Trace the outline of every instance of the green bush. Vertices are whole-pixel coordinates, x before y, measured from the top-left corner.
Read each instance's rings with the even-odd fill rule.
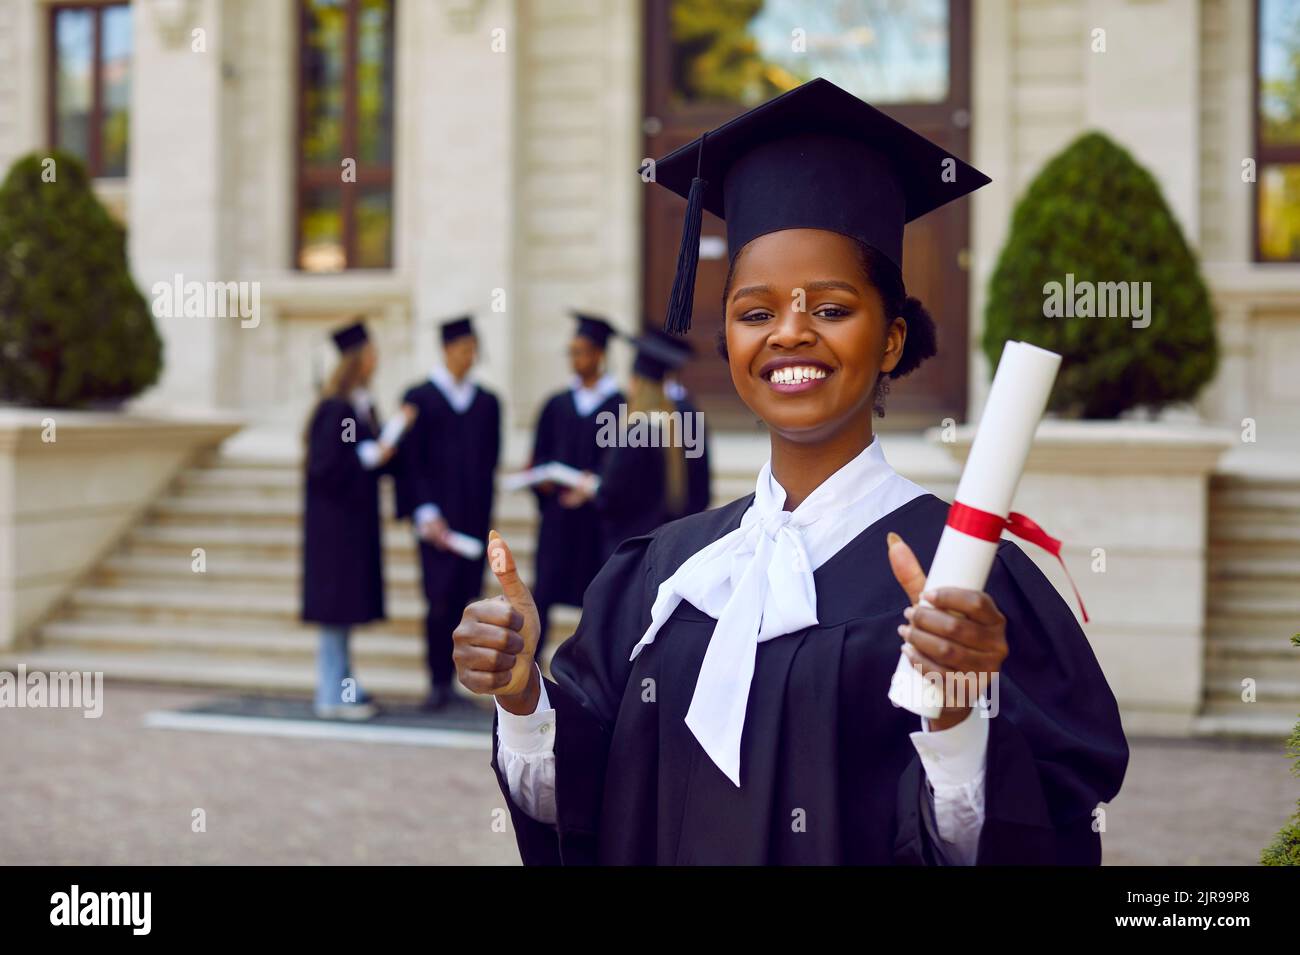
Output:
[[[1273,866],[1300,866],[1300,801],[1297,801],[1297,811],[1261,855],[1261,864]],[[1294,728],[1288,740],[1288,752],[1289,758],[1297,761],[1291,765],[1291,774],[1300,777],[1300,722]],[[1295,634],[1291,640],[1293,647],[1300,647],[1300,634]]]
[[[1045,166],[1016,205],[1008,238],[991,279],[983,347],[994,368],[1008,339],[1025,341],[1060,353],[1063,360],[1049,409],[1069,417],[1112,418],[1131,408],[1144,407],[1153,412],[1166,404],[1192,400],[1215,373],[1218,357],[1213,308],[1196,260],[1153,179],[1123,148],[1098,132],[1082,135]],[[1127,317],[1049,317],[1046,312],[1048,282],[1065,286],[1069,273],[1076,283],[1150,283],[1148,326],[1138,327]]]
[[[134,284],[127,265],[124,231],[96,198],[83,165],[73,156],[55,151],[47,157],[32,154],[17,160],[0,186],[0,402],[56,407],[71,407],[122,400],[137,394],[157,381],[161,368],[162,345],[146,300]],[[43,172],[52,168],[54,181],[44,181]]]

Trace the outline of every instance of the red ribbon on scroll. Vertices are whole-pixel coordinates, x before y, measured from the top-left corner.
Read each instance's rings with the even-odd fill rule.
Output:
[[[1007,518],[953,501],[948,512],[946,524],[958,531],[981,540],[996,542],[1004,529],[1014,535],[1041,547],[1057,558],[1066,574],[1080,607],[1085,623],[1089,619],[1080,594],[1061,556],[1061,541],[1052,537],[1038,524],[1023,514],[1011,512]]]

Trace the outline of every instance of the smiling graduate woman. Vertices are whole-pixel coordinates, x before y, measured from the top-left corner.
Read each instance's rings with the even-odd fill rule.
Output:
[[[455,635],[457,668],[466,688],[497,697],[495,766],[525,863],[560,864],[1096,864],[1102,856],[1094,809],[1117,793],[1129,757],[1115,701],[1071,609],[1017,544],[1002,540],[985,592],[945,588],[917,606],[949,505],[891,470],[871,426],[887,380],[905,375],[936,351],[934,324],[900,279],[903,224],[989,182],[982,174],[825,80],[814,80],[726,124],[656,163],[656,182],[688,197],[687,224],[668,326],[678,332],[688,325],[701,208],[725,218],[732,266],[725,293],[725,352],[737,393],[770,430],[770,455],[752,495],[623,542],[586,591],[580,628],[557,652],[547,681],[532,663],[538,617],[504,540],[494,534],[488,548],[505,596],[470,604]],[[990,689],[976,701],[948,698],[938,719],[926,722],[887,699],[901,637],[909,657],[926,672],[966,674]]]

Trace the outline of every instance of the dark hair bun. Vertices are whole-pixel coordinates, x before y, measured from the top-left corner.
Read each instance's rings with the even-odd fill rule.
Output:
[[[901,358],[893,370],[888,373],[890,378],[898,378],[907,374],[914,370],[924,361],[934,356],[937,352],[937,336],[936,327],[931,315],[918,298],[908,296],[897,314],[904,319],[907,325],[907,333]]]

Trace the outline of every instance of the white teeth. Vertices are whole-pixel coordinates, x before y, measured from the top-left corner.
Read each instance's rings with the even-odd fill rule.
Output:
[[[770,377],[773,383],[792,384],[817,379],[825,378],[827,373],[824,369],[807,366],[787,366],[773,371]]]

